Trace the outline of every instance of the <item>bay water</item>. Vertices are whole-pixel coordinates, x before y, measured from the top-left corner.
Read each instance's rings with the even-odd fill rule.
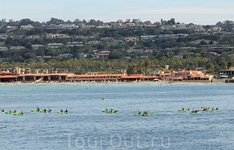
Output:
[[[0,112],[0,149],[5,150],[41,150],[39,149],[48,150],[57,149],[61,150],[74,149],[83,149],[87,150],[96,149],[110,150],[114,149],[121,150],[133,150],[140,149],[144,150],[163,149],[183,150],[192,149],[221,150],[234,149],[234,115],[234,84],[152,84],[140,84],[134,83],[132,84],[22,84],[8,84],[0,85],[0,108],[6,111],[17,109],[15,110],[19,111],[23,110],[26,116],[16,116]],[[221,110],[218,112],[204,112],[197,114],[181,113],[177,110],[182,108],[201,109],[201,107],[217,107]],[[154,110],[155,116],[150,117],[134,116],[138,110],[142,112],[146,110],[150,112]],[[36,109],[36,107],[43,109],[52,109],[52,113],[45,113],[31,112],[31,109]],[[104,108],[119,110],[119,114],[107,114],[101,111],[106,109]],[[68,108],[69,114],[57,114],[56,112]]]

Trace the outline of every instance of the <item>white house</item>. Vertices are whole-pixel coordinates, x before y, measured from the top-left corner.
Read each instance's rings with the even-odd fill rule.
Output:
[[[20,28],[20,29],[25,30],[29,30],[34,28],[35,27],[30,24],[26,25],[22,25]]]

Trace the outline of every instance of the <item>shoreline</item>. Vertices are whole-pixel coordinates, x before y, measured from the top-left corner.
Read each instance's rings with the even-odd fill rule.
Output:
[[[192,84],[190,85],[197,84],[207,84],[205,85],[212,84],[228,84],[230,83],[220,82],[197,82],[199,81],[193,82],[174,82],[162,81],[158,82],[148,81],[134,81],[132,82],[43,82],[39,83],[33,82],[21,82],[7,83],[9,82],[3,83],[5,82],[0,83],[0,87],[2,84],[3,86],[6,85],[106,85],[119,84],[123,84],[142,85],[140,84],[145,85],[145,84],[152,85],[173,85]]]

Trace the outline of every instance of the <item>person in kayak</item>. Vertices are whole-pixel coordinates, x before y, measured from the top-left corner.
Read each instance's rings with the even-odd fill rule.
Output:
[[[62,108],[60,111],[61,112],[63,112]]]
[[[4,109],[2,107],[1,111],[4,112]]]
[[[106,108],[105,111],[108,112],[108,108]]]
[[[46,109],[42,110],[45,112],[43,113],[46,113]]]
[[[184,110],[183,106],[181,110],[184,111]]]
[[[138,109],[138,115],[142,114],[141,113]]]
[[[36,111],[40,112],[38,111],[40,111],[39,107],[36,107]]]
[[[216,109],[217,110],[219,110],[217,106]]]
[[[112,113],[113,109],[111,108],[109,112],[110,113]]]
[[[142,114],[147,115],[148,115],[148,112],[147,111],[143,111],[145,112]]]
[[[11,114],[11,110],[9,110],[9,114]]]
[[[13,113],[16,113],[18,111],[14,110]]]
[[[68,110],[66,108],[64,112],[67,113],[68,113]]]
[[[22,115],[24,114],[23,110],[19,113]]]
[[[49,109],[48,108],[48,112],[51,112],[53,110]]]

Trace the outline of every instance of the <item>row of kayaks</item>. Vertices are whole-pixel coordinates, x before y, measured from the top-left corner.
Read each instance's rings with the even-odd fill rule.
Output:
[[[101,111],[107,114],[118,114],[120,112],[116,110],[111,110],[109,111],[107,110],[103,110]]]
[[[150,116],[155,116],[155,114],[134,114],[134,116],[147,116],[145,117]]]
[[[15,116],[26,116],[27,114],[26,115],[23,111],[19,112],[15,111],[17,110],[11,111],[4,111],[4,109],[3,109],[0,111],[6,114],[11,114]],[[42,109],[38,110],[36,109],[32,109],[31,112],[47,113],[51,113],[53,111],[51,109],[45,110],[47,109]],[[67,111],[58,111],[57,114],[69,114],[69,112]]]
[[[201,110],[197,110],[183,109],[179,109],[178,112],[186,112],[190,114],[201,114],[201,112],[218,112],[221,110],[219,109],[210,109],[206,108]]]
[[[134,116],[143,116],[147,117],[151,116],[155,116],[155,114],[153,113],[141,113],[143,114],[139,113],[135,113]],[[120,112],[117,110],[113,110],[109,111],[107,110],[103,110],[101,111],[107,114],[117,114]]]
[[[37,110],[33,109],[32,108],[31,112],[35,112],[46,113],[50,113],[53,111],[50,109],[46,109],[48,110],[44,109],[35,109]],[[61,111],[57,111],[57,114],[68,114],[69,113],[66,108],[65,112],[64,110],[63,112],[61,108]]]
[[[5,114],[11,114],[15,116],[26,116],[26,114],[17,112],[11,112],[5,111]]]

